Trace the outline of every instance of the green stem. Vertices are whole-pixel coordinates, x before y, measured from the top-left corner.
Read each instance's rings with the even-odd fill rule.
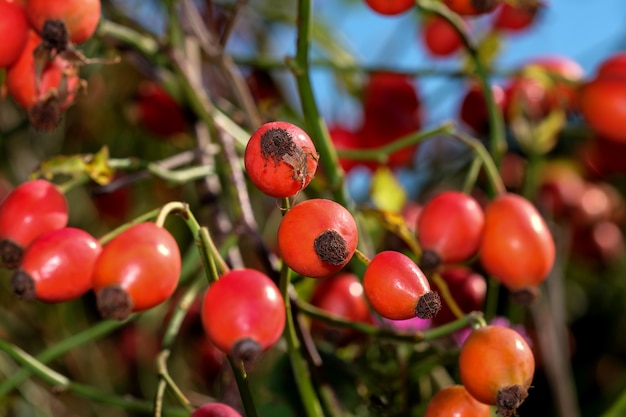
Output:
[[[609,409],[604,412],[600,417],[622,417],[626,411],[626,388],[620,394],[616,401],[611,405]]]
[[[490,129],[490,151],[497,166],[507,149],[504,125],[503,116],[495,101],[488,78],[488,72],[486,67],[482,60],[474,43],[470,36],[465,29],[465,25],[461,17],[449,9],[441,2],[430,0],[417,0],[417,5],[420,10],[438,15],[448,21],[455,29],[460,36],[467,51],[474,65],[476,74],[487,106]]]
[[[134,225],[147,221],[149,221],[157,217],[161,209],[157,208],[150,211],[141,215],[130,221],[116,228],[111,231],[100,237],[99,241],[101,245],[104,245],[121,233]]]
[[[125,325],[138,316],[133,314],[127,321],[109,320],[101,321],[84,331],[71,336],[48,348],[35,357],[37,361],[44,364],[48,363],[75,348],[98,339],[112,332]],[[6,395],[13,389],[25,381],[32,373],[28,368],[24,368],[10,376],[0,384],[0,398]]]
[[[309,50],[311,43],[312,17],[312,0],[298,0],[297,32],[298,30],[295,58],[288,61],[295,77],[303,113],[313,140],[320,155],[321,164],[328,181],[328,186],[332,192],[335,201],[344,206],[348,205],[349,199],[345,191],[344,182],[344,174],[340,166],[338,156],[331,139],[326,125],[318,110],[309,74]]]
[[[384,163],[386,162],[390,154],[407,147],[421,142],[431,137],[443,134],[451,134],[455,131],[452,123],[445,123],[440,126],[431,130],[415,132],[405,136],[379,147],[364,149],[347,149],[337,150],[338,155],[344,158],[354,160],[372,160]]]
[[[258,413],[255,404],[249,385],[247,372],[246,372],[242,362],[235,360],[231,355],[227,356],[234,374],[236,382],[245,412],[246,417],[258,417]]]
[[[481,158],[475,157],[472,161],[465,178],[465,181],[463,187],[463,193],[470,194],[473,189],[475,185],[483,165]]]
[[[434,340],[448,335],[468,326],[481,325],[485,323],[481,312],[471,312],[450,323],[422,332],[409,332],[397,331],[392,329],[379,327],[370,324],[348,320],[344,318],[330,314],[326,311],[315,306],[300,299],[297,299],[297,306],[299,310],[311,317],[337,327],[347,328],[379,339],[389,340],[406,343],[415,343]]]
[[[466,134],[456,132],[453,136],[454,137],[468,146],[474,151],[477,157],[481,162],[484,168],[490,185],[498,196],[506,193],[506,188],[503,182],[496,164],[494,160],[483,144],[478,140]]]
[[[9,356],[45,382],[55,387],[55,389],[63,390],[68,387],[70,383],[69,379],[45,365],[19,347],[12,344],[0,338],[0,350],[4,351]]]

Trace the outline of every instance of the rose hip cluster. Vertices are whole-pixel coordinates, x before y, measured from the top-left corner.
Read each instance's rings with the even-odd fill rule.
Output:
[[[86,62],[75,46],[88,40],[94,33],[100,18],[101,7],[100,0],[70,0],[58,1],[36,0],[21,1],[11,0],[0,0],[0,37],[3,41],[0,47],[0,69],[6,68],[6,84],[7,90],[16,103],[27,111],[32,125],[38,130],[52,130],[58,126],[66,109],[72,105],[83,83],[78,74],[79,67]]]
[[[172,295],[177,286],[181,268],[181,259],[177,243],[167,230],[150,222],[137,223],[122,231],[104,245],[84,230],[68,226],[69,213],[65,197],[54,184],[41,179],[25,182],[13,189],[0,204],[0,265],[15,270],[11,282],[14,292],[22,299],[54,303],[70,301],[80,297],[91,290],[95,292],[100,313],[105,318],[125,319],[133,312],[143,311],[162,303]]]

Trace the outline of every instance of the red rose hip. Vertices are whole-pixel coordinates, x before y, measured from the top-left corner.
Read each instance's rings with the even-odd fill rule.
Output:
[[[278,121],[264,124],[252,134],[244,153],[244,162],[246,170],[253,184],[267,195],[278,198],[292,197],[307,186],[312,179],[316,171],[319,157],[312,141],[308,135],[299,127],[287,122]]]
[[[357,245],[358,235],[356,224],[354,219],[349,211],[341,205],[331,200],[321,199],[310,199],[295,205],[285,214],[278,228],[277,240],[279,251],[285,263],[292,269],[299,274],[313,278],[325,277],[337,272],[349,262],[355,251]]]

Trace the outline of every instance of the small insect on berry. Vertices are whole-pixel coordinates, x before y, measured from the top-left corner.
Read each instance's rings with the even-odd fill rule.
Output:
[[[256,187],[267,195],[278,198],[292,197],[307,186],[312,179],[317,169],[319,156],[311,139],[302,129],[290,123],[278,121],[266,123],[254,132],[246,147],[244,155],[244,162],[246,170],[251,180]]]

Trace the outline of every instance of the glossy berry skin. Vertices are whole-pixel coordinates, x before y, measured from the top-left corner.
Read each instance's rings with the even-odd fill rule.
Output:
[[[365,3],[374,11],[380,14],[385,15],[397,15],[406,12],[415,6],[415,1],[411,0],[365,0]]]
[[[40,34],[46,20],[61,20],[65,25],[70,37],[71,42],[78,44],[82,43],[89,39],[95,31],[99,21],[101,12],[101,7],[100,0],[65,0],[61,1],[55,0],[27,0],[25,3],[25,9],[29,20],[32,25]]]
[[[341,273],[337,275],[316,281],[310,303],[332,315],[355,322],[372,324],[372,316],[370,308],[364,296],[363,286],[357,276],[351,273]],[[357,338],[359,334],[351,330],[331,326],[320,321],[312,320],[312,333],[320,336],[338,345],[343,346]]]
[[[355,220],[349,211],[341,205],[331,200],[321,199],[309,199],[295,205],[285,214],[279,226],[277,234],[277,242],[280,254],[287,265],[296,272],[307,277],[316,278],[326,277],[337,272],[349,262],[355,251],[358,239],[358,234]]]
[[[95,265],[93,283],[101,315],[106,318],[124,319],[132,312],[143,311],[160,304],[169,298],[176,289],[181,271],[181,257],[176,240],[167,230],[151,222],[145,222],[134,225],[120,233],[105,245]]]
[[[617,52],[602,62],[598,68],[597,67],[596,76],[599,78],[615,78],[626,79],[626,52]]]
[[[287,122],[278,121],[264,124],[253,133],[246,147],[244,154],[244,162],[247,173],[255,186],[267,195],[278,198],[292,197],[307,186],[315,174],[318,163],[318,155],[314,145],[307,133],[297,126]]]
[[[495,9],[500,2],[499,0],[443,0],[443,3],[454,12],[462,16],[474,16],[488,13]]]
[[[424,205],[417,220],[417,238],[424,252],[421,263],[424,268],[431,268],[437,266],[437,259],[432,266],[430,259],[435,254],[440,263],[455,263],[467,260],[477,252],[481,241],[484,223],[484,216],[482,208],[474,198],[466,194],[455,191],[445,191],[435,196]]]
[[[49,231],[66,227],[68,220],[68,210],[66,198],[55,185],[45,180],[32,180],[23,183],[12,190],[0,204],[0,264],[13,269],[18,266],[23,250],[37,237]]]
[[[516,331],[507,327],[489,325],[474,330],[468,337],[461,348],[459,359],[459,371],[462,384],[475,399],[485,404],[496,405],[503,416],[510,416],[526,397],[534,375],[535,363],[533,352],[524,338]],[[518,387],[513,389],[509,387]]]
[[[501,195],[490,202],[485,210],[485,223],[482,242],[480,248],[480,261],[486,270],[513,292],[533,289],[543,282],[552,268],[555,260],[555,244],[550,231],[542,217],[531,202],[519,195],[510,193]]]
[[[478,311],[482,310],[484,304],[487,288],[487,284],[485,279],[482,275],[463,265],[451,265],[443,268],[440,273],[441,278],[445,282],[452,297],[464,314],[474,311]],[[433,319],[433,325],[441,325],[457,319],[448,305],[442,298],[442,307],[440,311]],[[433,285],[433,290],[438,291],[437,285]]]
[[[241,417],[241,414],[231,407],[225,404],[221,403],[210,403],[202,406],[198,408],[192,413],[190,417]]]
[[[523,31],[529,28],[536,20],[543,6],[541,3],[524,6],[526,5],[515,6],[505,2],[496,10],[493,22],[493,27],[500,30],[515,32]]]
[[[419,267],[408,257],[401,252],[393,251],[383,251],[374,256],[365,270],[363,281],[363,286],[366,297],[374,310],[382,317],[393,320],[406,320],[414,317],[431,318],[437,314],[440,308],[440,301],[437,293],[431,291],[430,285],[426,277]]]
[[[441,389],[430,399],[424,417],[490,417],[490,407],[478,401],[469,394],[463,385],[452,385]]]
[[[468,89],[461,102],[459,113],[459,118],[477,134],[486,134],[489,130],[489,119],[488,110],[485,98],[479,85],[475,84]],[[494,84],[491,87],[492,96],[495,103],[501,112],[504,112],[505,94],[501,86]]]
[[[92,275],[96,261],[102,249],[98,241],[88,233],[80,229],[69,227],[53,230],[41,235],[30,244],[25,252],[19,267],[13,277],[12,282],[14,292],[23,299],[35,299],[46,302],[63,302],[75,299],[83,295],[92,288]]]
[[[9,67],[18,59],[28,39],[29,25],[23,7],[19,2],[10,0],[0,0],[0,29],[0,37],[3,41],[0,44],[0,69]]]
[[[579,104],[580,110],[584,118],[591,128],[599,134],[608,139],[623,143],[626,142],[626,131],[624,128],[626,121],[626,78],[621,78],[610,76],[596,78],[584,84],[579,91]]]
[[[216,347],[225,353],[237,357],[246,355],[241,349],[248,348],[247,343],[252,343],[257,351],[265,351],[275,344],[281,336],[285,325],[286,317],[284,301],[276,285],[269,277],[258,271],[251,269],[236,269],[223,274],[217,281],[210,285],[205,294],[203,300],[201,313],[203,326],[208,337]]]
[[[423,43],[427,51],[432,55],[436,57],[446,57],[451,55],[460,50],[462,46],[462,40],[455,28],[444,18],[437,16],[430,16],[423,22],[422,29]]]

